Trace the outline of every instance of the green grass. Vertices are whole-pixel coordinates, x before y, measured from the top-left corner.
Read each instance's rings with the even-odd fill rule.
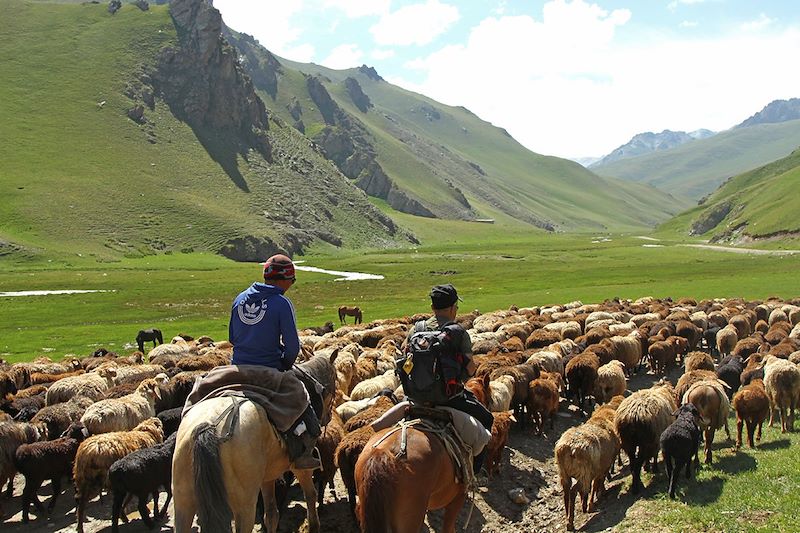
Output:
[[[800,295],[800,284],[795,273],[800,265],[800,257],[746,256],[673,246],[664,240],[664,248],[644,248],[648,242],[632,236],[610,235],[611,241],[599,242],[596,235],[552,235],[504,231],[500,226],[419,219],[415,223],[427,226],[432,238],[439,233],[437,244],[411,249],[324,253],[321,248],[303,258],[309,265],[335,270],[366,272],[385,275],[384,281],[334,282],[332,276],[302,272],[290,295],[295,304],[300,328],[336,319],[335,307],[346,304],[362,306],[366,320],[394,317],[426,310],[430,285],[452,281],[464,298],[463,309],[497,310],[513,304],[522,306],[561,303],[577,299],[591,303],[614,297],[668,296],[765,298],[774,294],[788,298]],[[90,353],[93,346],[102,345],[125,351],[141,327],[160,327],[169,338],[181,332],[226,339],[230,303],[237,293],[261,276],[258,263],[237,263],[212,255],[178,253],[102,263],[74,255],[49,262],[31,261],[0,263],[0,292],[42,289],[99,289],[113,292],[57,296],[0,298],[0,356],[10,360],[27,360],[42,354]]]
[[[776,124],[764,124],[725,131],[711,137],[684,144],[673,149],[622,160],[601,166],[592,167],[593,171],[604,176],[610,176],[649,184],[676,195],[697,200],[714,190],[727,179],[784,157],[800,146],[800,119]]]
[[[727,182],[704,203],[670,220],[659,228],[659,233],[687,235],[694,222],[721,205],[727,203],[733,205],[730,213],[715,226],[701,236],[707,238],[719,235],[730,229],[745,224],[744,232],[751,236],[769,236],[780,232],[789,233],[772,244],[773,247],[791,248],[797,244],[797,233],[800,229],[793,203],[788,199],[795,198],[800,187],[800,148],[788,156],[761,167],[734,177]]]
[[[697,477],[688,482],[682,476],[679,483],[678,498],[670,501],[667,493],[668,483],[663,471],[648,488],[646,496],[635,503],[617,529],[621,531],[637,531],[643,530],[729,532],[744,531],[783,532],[796,531],[800,512],[800,457],[795,453],[800,440],[800,433],[780,434],[779,423],[774,429],[765,428],[761,443],[754,451],[745,446],[737,453],[733,451],[731,443],[725,441],[724,431],[716,431],[712,466],[702,466]],[[730,419],[735,438],[735,416]],[[654,479],[645,473],[644,483],[648,485],[648,479]]]
[[[136,102],[125,95],[126,88],[156,66],[163,47],[175,46],[178,38],[166,5],[153,7],[145,12],[127,3],[116,15],[109,15],[106,4],[35,3],[18,0],[0,0],[4,16],[0,22],[0,61],[4,67],[0,81],[0,162],[0,253],[4,242],[13,243],[21,255],[46,257],[79,253],[104,259],[151,254],[167,250],[216,251],[230,239],[251,234],[276,240],[294,228],[263,214],[292,212],[290,220],[307,230],[324,229],[342,238],[344,246],[394,245],[403,238],[390,236],[372,219],[376,214],[360,192],[345,182],[331,164],[308,146],[308,141],[291,127],[270,123],[269,140],[276,154],[269,166],[259,155],[238,153],[235,140],[218,132],[195,130],[177,119],[166,104],[157,98],[154,110],[145,109],[146,126],[129,120],[127,112]],[[338,199],[338,207],[318,193],[323,189]]]

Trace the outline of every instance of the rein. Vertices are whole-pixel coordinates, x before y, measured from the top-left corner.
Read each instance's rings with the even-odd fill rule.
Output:
[[[241,404],[250,400],[237,396],[230,396],[232,403],[221,412],[211,425],[218,427],[222,422],[222,433],[220,436],[220,442],[225,442],[231,439],[234,430],[239,421],[240,409]]]

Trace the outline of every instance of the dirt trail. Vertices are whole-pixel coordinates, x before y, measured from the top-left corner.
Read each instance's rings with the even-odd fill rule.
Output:
[[[553,429],[544,437],[533,435],[529,428],[512,430],[499,474],[491,479],[480,477],[480,487],[475,496],[475,505],[469,524],[464,528],[470,505],[466,503],[459,517],[457,530],[469,533],[523,531],[551,532],[565,530],[563,499],[553,455],[554,444],[566,429],[584,421],[563,401]],[[76,532],[74,494],[71,488],[61,495],[50,522],[40,519],[33,520],[28,524],[21,524],[20,497],[25,480],[17,475],[13,499],[2,498],[2,505],[7,514],[15,513],[2,524],[2,531],[12,533]],[[636,499],[626,493],[630,478],[628,468],[616,472],[597,508],[598,512],[586,516],[578,510],[575,523],[580,530],[592,532],[608,530],[620,522]],[[336,498],[328,489],[320,515],[323,533],[359,533],[356,521],[350,514],[345,490],[337,473],[336,484]],[[305,531],[305,510],[300,489],[296,484],[289,492],[290,502],[277,530],[282,533]],[[102,504],[97,498],[87,508],[88,521],[84,525],[85,533],[110,532],[111,495],[104,496]],[[130,523],[120,525],[120,533],[148,532],[133,505],[133,510],[129,513]],[[643,370],[629,381],[631,391],[649,387],[656,379]],[[526,506],[511,502],[507,492],[521,487],[530,501]],[[430,512],[428,518],[428,524],[422,531],[441,531],[441,512]],[[172,508],[171,504],[167,520],[161,524],[160,532],[172,531]],[[46,506],[50,500],[49,483],[39,493]],[[680,374],[680,369],[674,369],[669,377],[674,384]],[[655,489],[647,488],[642,496],[652,493]]]

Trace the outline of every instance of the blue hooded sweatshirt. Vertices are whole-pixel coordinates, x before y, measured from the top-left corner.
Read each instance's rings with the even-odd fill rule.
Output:
[[[300,345],[296,325],[295,313],[291,301],[283,295],[283,291],[279,287],[257,282],[237,296],[233,303],[229,328],[229,339],[234,345],[232,365],[253,365],[266,366],[284,370],[291,368],[300,350]]]

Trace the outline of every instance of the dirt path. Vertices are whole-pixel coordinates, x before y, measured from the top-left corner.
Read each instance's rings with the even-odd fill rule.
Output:
[[[762,255],[775,255],[779,256],[788,255],[792,255],[800,253],[800,250],[769,250],[759,249],[741,248],[717,245],[697,244],[679,244],[679,246],[707,249],[711,250],[743,254]]]
[[[470,503],[465,504],[458,521],[458,531],[504,533],[523,531],[549,532],[565,530],[563,499],[553,455],[554,444],[566,429],[583,421],[562,399],[562,406],[553,429],[544,437],[533,435],[529,430],[512,429],[500,474],[489,480],[482,476],[469,525],[464,529]],[[16,476],[13,500],[3,497],[2,504],[6,512],[13,515],[2,524],[2,531],[12,533],[75,532],[74,492],[70,489],[60,496],[50,522],[38,518],[26,525],[21,523],[20,496],[24,483],[22,476]],[[620,522],[636,499],[626,493],[630,477],[627,466],[615,474],[598,506],[598,512],[588,516],[578,511],[575,524],[583,531],[596,532],[610,529]],[[344,487],[337,474],[335,496],[327,490],[320,516],[323,532],[338,533],[359,533],[356,521],[350,514]],[[305,531],[305,510],[300,489],[295,484],[290,491],[290,503],[280,522],[279,533]],[[84,527],[85,533],[110,532],[111,497],[106,495],[102,503],[96,498],[87,508],[88,520]],[[120,526],[120,533],[147,531],[135,508],[129,515],[131,522]],[[642,371],[629,381],[630,391],[648,387],[654,382],[654,377]],[[510,501],[508,491],[521,487],[531,503],[524,505]],[[430,512],[427,526],[423,531],[441,531],[441,512]],[[159,531],[172,531],[172,505],[166,519]],[[50,499],[50,489],[48,484],[39,492],[46,505]],[[681,371],[675,368],[669,376],[674,384]],[[644,491],[645,496],[655,490],[650,488]]]

